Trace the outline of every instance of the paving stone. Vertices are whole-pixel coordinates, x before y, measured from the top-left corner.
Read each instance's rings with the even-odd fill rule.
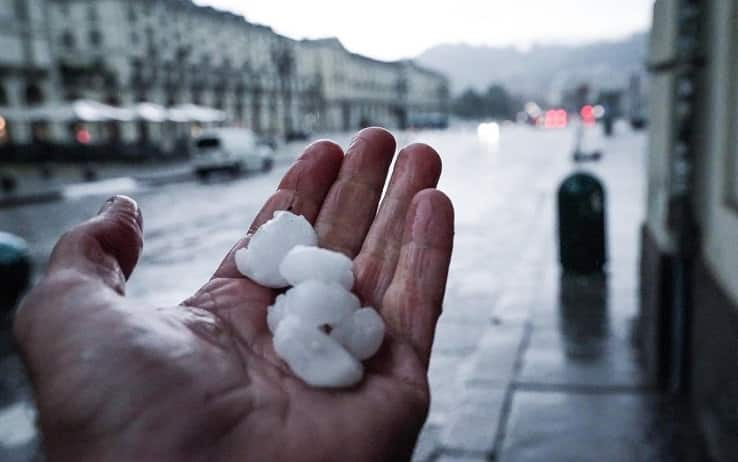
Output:
[[[529,345],[523,357],[523,363],[519,383],[543,385],[570,385],[588,387],[641,387],[649,384],[640,366],[636,349],[632,339],[633,316],[635,311],[634,298],[629,291],[610,290],[605,278],[579,278],[560,278],[555,282],[558,286],[544,288],[544,299],[534,314],[533,331]]]
[[[433,354],[450,354],[467,355],[474,351],[481,336],[485,330],[491,323],[485,319],[481,321],[453,322],[446,320],[439,322],[434,339]]]
[[[443,355],[434,353],[431,357],[431,361],[429,369],[429,379],[431,394],[431,400],[428,423],[443,425],[446,421],[447,414],[453,407],[459,396],[459,370],[462,364],[463,358],[457,355]]]
[[[492,315],[494,321],[506,324],[522,324],[528,321],[530,317],[532,308],[530,289],[524,290],[507,287],[495,306]]]
[[[607,393],[591,394],[551,392],[518,392],[514,393],[511,412],[507,424],[505,441],[496,460],[503,462],[537,462],[541,461],[596,462],[695,462],[705,460],[693,429],[679,429],[687,416],[666,412],[655,396],[627,393]]]
[[[489,328],[482,338],[467,368],[463,372],[464,380],[468,383],[479,385],[483,384],[505,386],[512,381],[520,347],[525,331],[525,326],[520,324],[512,325],[503,324]]]
[[[480,456],[468,455],[442,455],[440,458],[436,459],[436,462],[487,462],[489,459]]]
[[[441,441],[444,449],[448,449],[486,454],[492,454],[500,426],[507,388],[486,386],[487,387],[467,387],[464,391],[461,403],[449,417],[448,423],[442,432]]]
[[[441,448],[439,439],[440,435],[440,425],[430,424],[425,425],[419,436],[412,458],[412,462],[428,462],[432,461]]]

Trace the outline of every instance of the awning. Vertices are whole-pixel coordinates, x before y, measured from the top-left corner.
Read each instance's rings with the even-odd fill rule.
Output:
[[[51,103],[40,106],[30,108],[24,111],[25,113],[23,120],[34,122],[35,121],[58,122],[73,122],[77,121],[86,122],[127,121],[133,120],[135,116],[133,112],[128,110],[111,106],[90,100],[80,100],[69,103]]]
[[[166,108],[158,104],[147,102],[142,102],[126,108],[134,113],[136,119],[151,122],[164,122],[169,120],[168,112]]]
[[[10,121],[33,122],[103,122],[114,121],[127,122],[137,120],[160,123],[164,122],[187,123],[191,122],[206,123],[224,122],[228,118],[225,112],[217,109],[189,104],[166,108],[155,103],[143,102],[124,108],[115,107],[91,100],[79,100],[72,102],[50,103],[29,108],[0,108],[0,116]]]
[[[227,114],[223,111],[217,109],[189,104],[187,104],[171,107],[168,111],[169,120],[176,122],[194,122],[209,123],[222,122],[227,119]]]

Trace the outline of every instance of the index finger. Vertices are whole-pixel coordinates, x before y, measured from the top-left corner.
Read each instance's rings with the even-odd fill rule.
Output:
[[[396,143],[393,136],[386,130],[379,128],[367,128],[357,134],[348,150],[335,183],[332,185],[315,225],[321,247],[341,252],[353,259],[360,249],[366,234],[374,218],[390,165],[395,152]]]
[[[246,246],[248,241],[248,235],[254,232],[261,225],[272,218],[275,211],[288,210],[296,214],[304,216],[311,224],[315,222],[324,200],[331,186],[336,179],[344,157],[342,149],[335,143],[325,140],[321,140],[310,145],[291,167],[282,179],[277,190],[267,201],[250,226],[247,236],[238,241],[228,253],[214,274],[212,278],[232,278],[241,277],[235,263],[234,255],[237,250]]]

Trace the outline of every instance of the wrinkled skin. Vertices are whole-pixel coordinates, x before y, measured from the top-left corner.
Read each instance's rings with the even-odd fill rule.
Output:
[[[141,213],[133,200],[120,196],[110,199],[96,217],[66,233],[54,248],[47,274],[25,299],[15,320],[15,333],[33,381],[45,449],[50,460],[79,460],[389,461],[409,459],[429,406],[427,368],[435,325],[441,309],[453,238],[453,208],[445,195],[434,189],[441,172],[440,157],[427,145],[411,145],[400,152],[385,198],[377,210],[387,173],[395,151],[395,141],[389,133],[377,128],[360,131],[345,154],[333,142],[314,142],[292,166],[251,226],[251,232],[270,218],[275,210],[287,209],[303,215],[317,227],[321,246],[344,252],[354,259],[355,290],[365,304],[377,306],[389,331],[380,352],[366,364],[366,376],[360,385],[347,390],[312,389],[296,378],[274,352],[264,316],[276,293],[239,275],[232,258],[235,250],[249,244],[246,238],[236,244],[210,280],[194,296],[179,305],[165,308],[143,306],[124,298],[125,282],[136,264],[143,244]]]

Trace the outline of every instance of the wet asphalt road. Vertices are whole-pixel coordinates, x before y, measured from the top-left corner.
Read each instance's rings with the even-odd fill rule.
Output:
[[[556,270],[554,216],[555,192],[561,179],[574,169],[571,159],[575,130],[544,130],[512,125],[502,127],[499,139],[480,137],[474,125],[441,132],[406,132],[397,134],[399,147],[415,141],[433,145],[443,158],[444,172],[439,187],[450,196],[456,208],[456,239],[443,315],[438,326],[430,372],[433,403],[414,461],[479,460],[499,453],[502,460],[573,460],[567,454],[579,454],[577,460],[625,460],[619,456],[637,452],[644,461],[643,454],[667,441],[640,441],[659,415],[646,409],[657,405],[641,392],[648,388],[631,347],[630,333],[636,310],[638,228],[643,216],[643,181],[641,177],[645,136],[621,126],[614,140],[603,140],[597,127],[587,130],[585,149],[603,148],[607,158],[600,164],[587,166],[603,177],[617,199],[609,211],[611,264],[608,285],[590,290],[560,279]],[[234,179],[225,177],[206,183],[191,181],[128,192],[142,207],[145,223],[145,243],[142,258],[128,285],[128,295],[151,304],[173,304],[182,301],[207,280],[229,248],[243,235],[248,225],[302,147],[296,143],[283,147],[275,170]],[[0,210],[0,229],[22,236],[30,243],[37,269],[41,269],[59,233],[96,212],[106,195],[91,195],[73,200]],[[34,451],[29,398],[18,376],[18,361],[10,357],[0,364],[4,374],[3,388],[12,391],[0,403],[0,460],[30,460]],[[620,419],[622,431],[594,435],[609,445],[608,437],[638,443],[613,449],[609,457],[590,459],[586,450],[593,450],[587,429],[596,425],[599,413],[609,412],[616,428]],[[566,310],[567,305],[596,305],[607,298],[606,314],[581,317]],[[484,344],[493,346],[485,373],[493,380],[479,382],[474,368],[485,356]],[[538,315],[521,309],[523,297],[541,291]],[[554,439],[529,439],[536,432],[550,432],[550,428],[561,429]],[[480,415],[482,405],[470,404],[467,398],[477,396],[494,406]],[[599,391],[625,393],[616,400],[598,400]],[[567,445],[568,432],[580,432],[579,444]],[[335,141],[347,147],[350,136],[341,134]],[[579,416],[576,410],[589,407],[596,411]],[[547,454],[564,454],[560,458],[540,458]],[[15,431],[2,430],[11,423]],[[469,439],[477,432],[482,439]]]
[[[263,203],[273,191],[292,159],[299,155],[304,143],[293,143],[281,148],[280,160],[270,174],[256,173],[233,179],[225,175],[206,183],[192,181],[125,192],[138,201],[145,219],[145,245],[141,261],[128,286],[129,295],[155,304],[177,302],[186,297],[207,279],[227,250],[243,233]],[[567,131],[543,131],[522,127],[503,127],[499,143],[478,138],[475,126],[441,132],[404,132],[397,134],[399,147],[414,142],[425,142],[434,146],[442,155],[445,170],[439,187],[450,195],[456,207],[458,227],[500,228],[493,211],[506,201],[524,209],[535,207],[535,197],[550,187],[569,164],[569,152],[574,133]],[[65,230],[95,213],[108,195],[92,195],[58,202],[0,210],[0,230],[18,234],[30,243],[36,268],[41,271],[58,236]],[[455,256],[455,263],[464,268],[476,267],[474,256],[464,251],[465,239]],[[515,223],[505,223],[505,235],[515,235]],[[350,141],[348,134],[334,137],[343,147]],[[514,253],[515,246],[507,244],[498,249]],[[479,242],[468,242],[473,246]]]

